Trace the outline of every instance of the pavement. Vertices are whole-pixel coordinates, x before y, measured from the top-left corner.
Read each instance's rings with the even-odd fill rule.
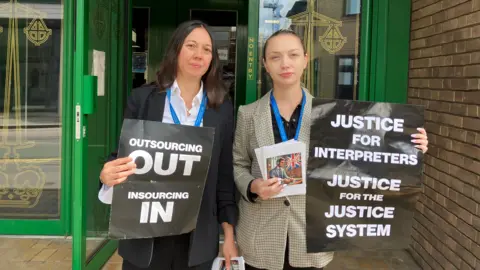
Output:
[[[62,238],[47,239],[0,237],[0,270],[53,270],[63,270],[71,269],[71,240]],[[334,261],[327,266],[324,270],[420,270],[420,268],[406,251],[402,250],[398,251],[370,252],[353,251],[336,253]],[[121,270],[122,260],[116,252],[101,270]],[[97,247],[97,242],[93,241],[87,241],[87,253],[89,254]]]
[[[59,238],[28,238],[0,237],[0,270],[66,270],[71,269],[72,255],[72,243],[71,239]],[[103,269],[121,269],[121,265],[122,259],[115,253],[106,264]],[[98,245],[98,241],[87,241],[87,254],[92,254]]]
[[[385,251],[379,252],[375,251],[359,251],[337,252],[335,254],[334,260],[324,269],[327,270],[376,270],[421,270],[421,267],[417,264],[407,250],[396,250],[394,251]]]

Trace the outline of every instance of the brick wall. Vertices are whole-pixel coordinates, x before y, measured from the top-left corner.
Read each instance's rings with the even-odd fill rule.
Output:
[[[414,104],[422,104],[426,106],[426,129],[429,134],[430,148],[425,160],[424,191],[417,205],[418,210],[415,217],[411,252],[423,269],[480,269],[480,105],[480,0],[412,0],[412,14],[410,60],[408,102]]]

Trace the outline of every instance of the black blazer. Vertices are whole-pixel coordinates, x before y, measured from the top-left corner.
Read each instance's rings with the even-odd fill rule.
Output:
[[[203,126],[215,128],[215,133],[213,149],[210,165],[196,227],[190,238],[190,249],[188,265],[192,267],[214,259],[219,253],[219,224],[226,222],[235,226],[238,218],[238,210],[235,197],[236,191],[233,176],[232,152],[233,138],[233,107],[231,101],[226,98],[224,103],[218,109],[207,108],[203,120]],[[160,91],[154,86],[147,86],[134,89],[127,101],[124,118],[128,118],[155,121],[162,121],[165,103],[166,93]],[[138,267],[149,267],[152,257],[154,238],[140,239],[119,240],[119,255]],[[166,237],[155,241],[155,245],[161,245],[160,249],[165,250],[168,254],[161,254],[169,257],[176,251],[168,248],[169,244],[176,238]],[[116,158],[115,152],[108,160],[112,160]]]

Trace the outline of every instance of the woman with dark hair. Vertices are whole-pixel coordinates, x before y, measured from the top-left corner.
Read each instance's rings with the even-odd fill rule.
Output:
[[[304,70],[307,66],[307,54],[300,38],[295,32],[288,30],[280,30],[268,38],[264,46],[263,63],[273,82],[273,89],[256,102],[239,108],[233,149],[235,182],[242,195],[239,206],[240,212],[237,234],[237,240],[240,251],[245,260],[247,270],[261,270],[323,269],[333,258],[333,252],[307,253],[306,236],[306,195],[301,195],[272,198],[281,192],[284,186],[277,178],[263,179],[254,149],[294,139],[309,145],[310,124],[313,97],[301,86],[301,80]],[[427,151],[428,140],[424,128],[419,128],[412,141],[418,149],[424,153]]]
[[[173,34],[157,75],[157,84],[134,89],[128,100],[124,118],[129,118],[187,125],[209,126],[216,129],[210,166],[195,230],[187,234],[146,239],[120,240],[118,253],[123,257],[123,269],[160,269],[164,270],[175,269],[211,269],[212,263],[219,251],[219,222],[222,226],[225,236],[223,247],[223,253],[229,267],[229,258],[237,256],[233,232],[237,217],[237,208],[235,198],[235,187],[233,177],[232,152],[233,134],[233,107],[222,84],[220,62],[212,36],[205,24],[198,21],[188,21],[180,25]],[[105,203],[111,203],[113,186],[126,180],[135,170],[135,165],[129,157],[119,158],[113,155],[101,170],[100,179],[103,185],[99,192],[99,199]],[[206,95],[207,103],[203,104]],[[204,114],[201,108],[205,108]]]

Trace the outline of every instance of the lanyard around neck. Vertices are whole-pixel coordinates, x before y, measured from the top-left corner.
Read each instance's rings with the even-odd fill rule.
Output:
[[[203,119],[203,116],[205,112],[206,108],[207,98],[206,92],[204,89],[204,94],[202,100],[198,113],[194,126],[199,127]],[[170,110],[172,117],[173,120],[175,124],[181,124],[171,102],[171,89],[167,89],[167,96],[169,103]]]
[[[272,90],[270,97],[270,101],[272,105],[273,110],[276,121],[283,143],[284,142],[288,140],[285,130],[276,101],[273,95],[273,91]],[[300,115],[298,120],[296,132],[294,139],[298,141],[298,137],[299,137],[303,114],[306,102],[306,96],[304,90],[302,90],[302,99]]]

